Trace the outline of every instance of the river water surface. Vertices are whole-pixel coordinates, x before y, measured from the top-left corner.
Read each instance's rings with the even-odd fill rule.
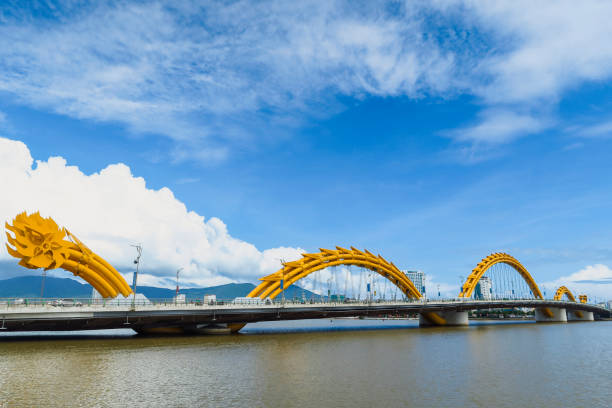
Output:
[[[514,324],[474,323],[464,328],[418,328],[415,321],[367,321],[335,319],[318,321],[263,323],[245,326],[244,334],[225,336],[173,337],[144,338],[132,335],[131,330],[109,331],[88,334],[48,335],[32,337],[5,333],[0,336],[0,407],[132,407],[510,407],[612,407],[612,322],[580,322],[565,324]],[[363,330],[376,327],[387,330]]]

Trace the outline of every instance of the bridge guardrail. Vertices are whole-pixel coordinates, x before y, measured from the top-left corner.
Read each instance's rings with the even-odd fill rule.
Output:
[[[130,299],[102,299],[80,298],[0,298],[0,308],[25,307],[52,307],[56,308],[67,307],[128,307],[135,306],[139,307],[148,306],[174,306],[184,308],[202,307],[211,306],[231,306],[246,307],[253,306],[260,307],[264,306],[279,307],[285,305],[319,305],[323,304],[332,305],[348,305],[357,304],[362,305],[379,304],[402,303],[424,303],[424,300],[382,300],[366,301],[362,300],[340,301],[332,301],[310,300],[304,301],[291,299],[270,301],[256,300],[252,302],[238,301],[234,301],[234,299],[223,299],[204,303],[200,300],[177,301],[173,299],[137,299],[134,301]]]
[[[113,309],[142,308],[151,309],[172,307],[179,309],[216,308],[223,306],[230,308],[275,308],[287,306],[309,306],[324,305],[335,306],[366,305],[364,306],[391,304],[447,304],[452,303],[463,304],[467,302],[476,303],[527,301],[566,304],[571,302],[561,300],[557,301],[550,299],[539,300],[535,299],[518,299],[506,298],[483,300],[460,298],[434,299],[418,299],[382,300],[348,300],[337,302],[332,302],[319,299],[308,300],[294,299],[277,300],[271,301],[237,302],[232,299],[222,299],[206,303],[196,299],[188,299],[184,301],[178,301],[174,299],[123,299],[62,298],[0,298],[0,310],[31,309],[43,309],[47,311],[60,311],[67,308],[104,310]],[[595,304],[588,303],[583,305],[602,307]]]

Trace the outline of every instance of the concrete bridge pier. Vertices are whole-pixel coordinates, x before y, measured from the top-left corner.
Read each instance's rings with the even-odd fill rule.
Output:
[[[442,311],[440,312],[425,312],[419,314],[419,327],[436,326],[467,326],[469,323],[467,311]]]
[[[536,322],[567,322],[568,318],[567,317],[566,308],[559,308],[547,307],[545,308],[535,308],[535,318]]]
[[[570,321],[594,321],[594,316],[593,312],[587,311],[572,310],[568,310],[567,313],[567,320]]]

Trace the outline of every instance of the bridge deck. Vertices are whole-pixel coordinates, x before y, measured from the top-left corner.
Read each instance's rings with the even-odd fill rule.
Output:
[[[80,306],[53,306],[46,304],[0,304],[0,323],[6,331],[18,331],[81,330],[175,326],[194,326],[218,323],[242,323],[262,321],[308,319],[331,317],[366,316],[413,313],[475,310],[520,307],[556,307],[571,310],[591,311],[602,317],[611,317],[611,311],[596,305],[554,300],[495,300],[487,301],[465,300],[453,301],[407,301],[364,303],[311,303],[237,304],[209,305],[179,304],[173,303],[138,305],[133,310],[130,304],[84,304]]]

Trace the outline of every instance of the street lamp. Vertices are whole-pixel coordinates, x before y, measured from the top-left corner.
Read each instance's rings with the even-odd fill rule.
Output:
[[[175,304],[176,304],[178,300],[179,290],[179,275],[180,271],[184,269],[184,268],[180,267],[176,272],[176,289]]]
[[[179,273],[185,268],[181,267],[176,272],[176,293],[177,297],[179,293]]]
[[[283,307],[285,304],[285,292],[284,294],[285,286],[285,281],[284,283],[285,277],[285,268],[286,260],[282,258],[278,258],[282,266],[281,273],[280,289],[281,291],[281,300]]]
[[[136,270],[133,277],[133,294],[132,305],[132,309],[135,309],[135,304],[137,285],[137,279],[139,267],[139,264],[142,253],[142,246],[139,244],[135,245],[131,245],[131,246],[136,248],[137,252],[137,256],[135,260],[134,259],[134,264],[136,264]]]

